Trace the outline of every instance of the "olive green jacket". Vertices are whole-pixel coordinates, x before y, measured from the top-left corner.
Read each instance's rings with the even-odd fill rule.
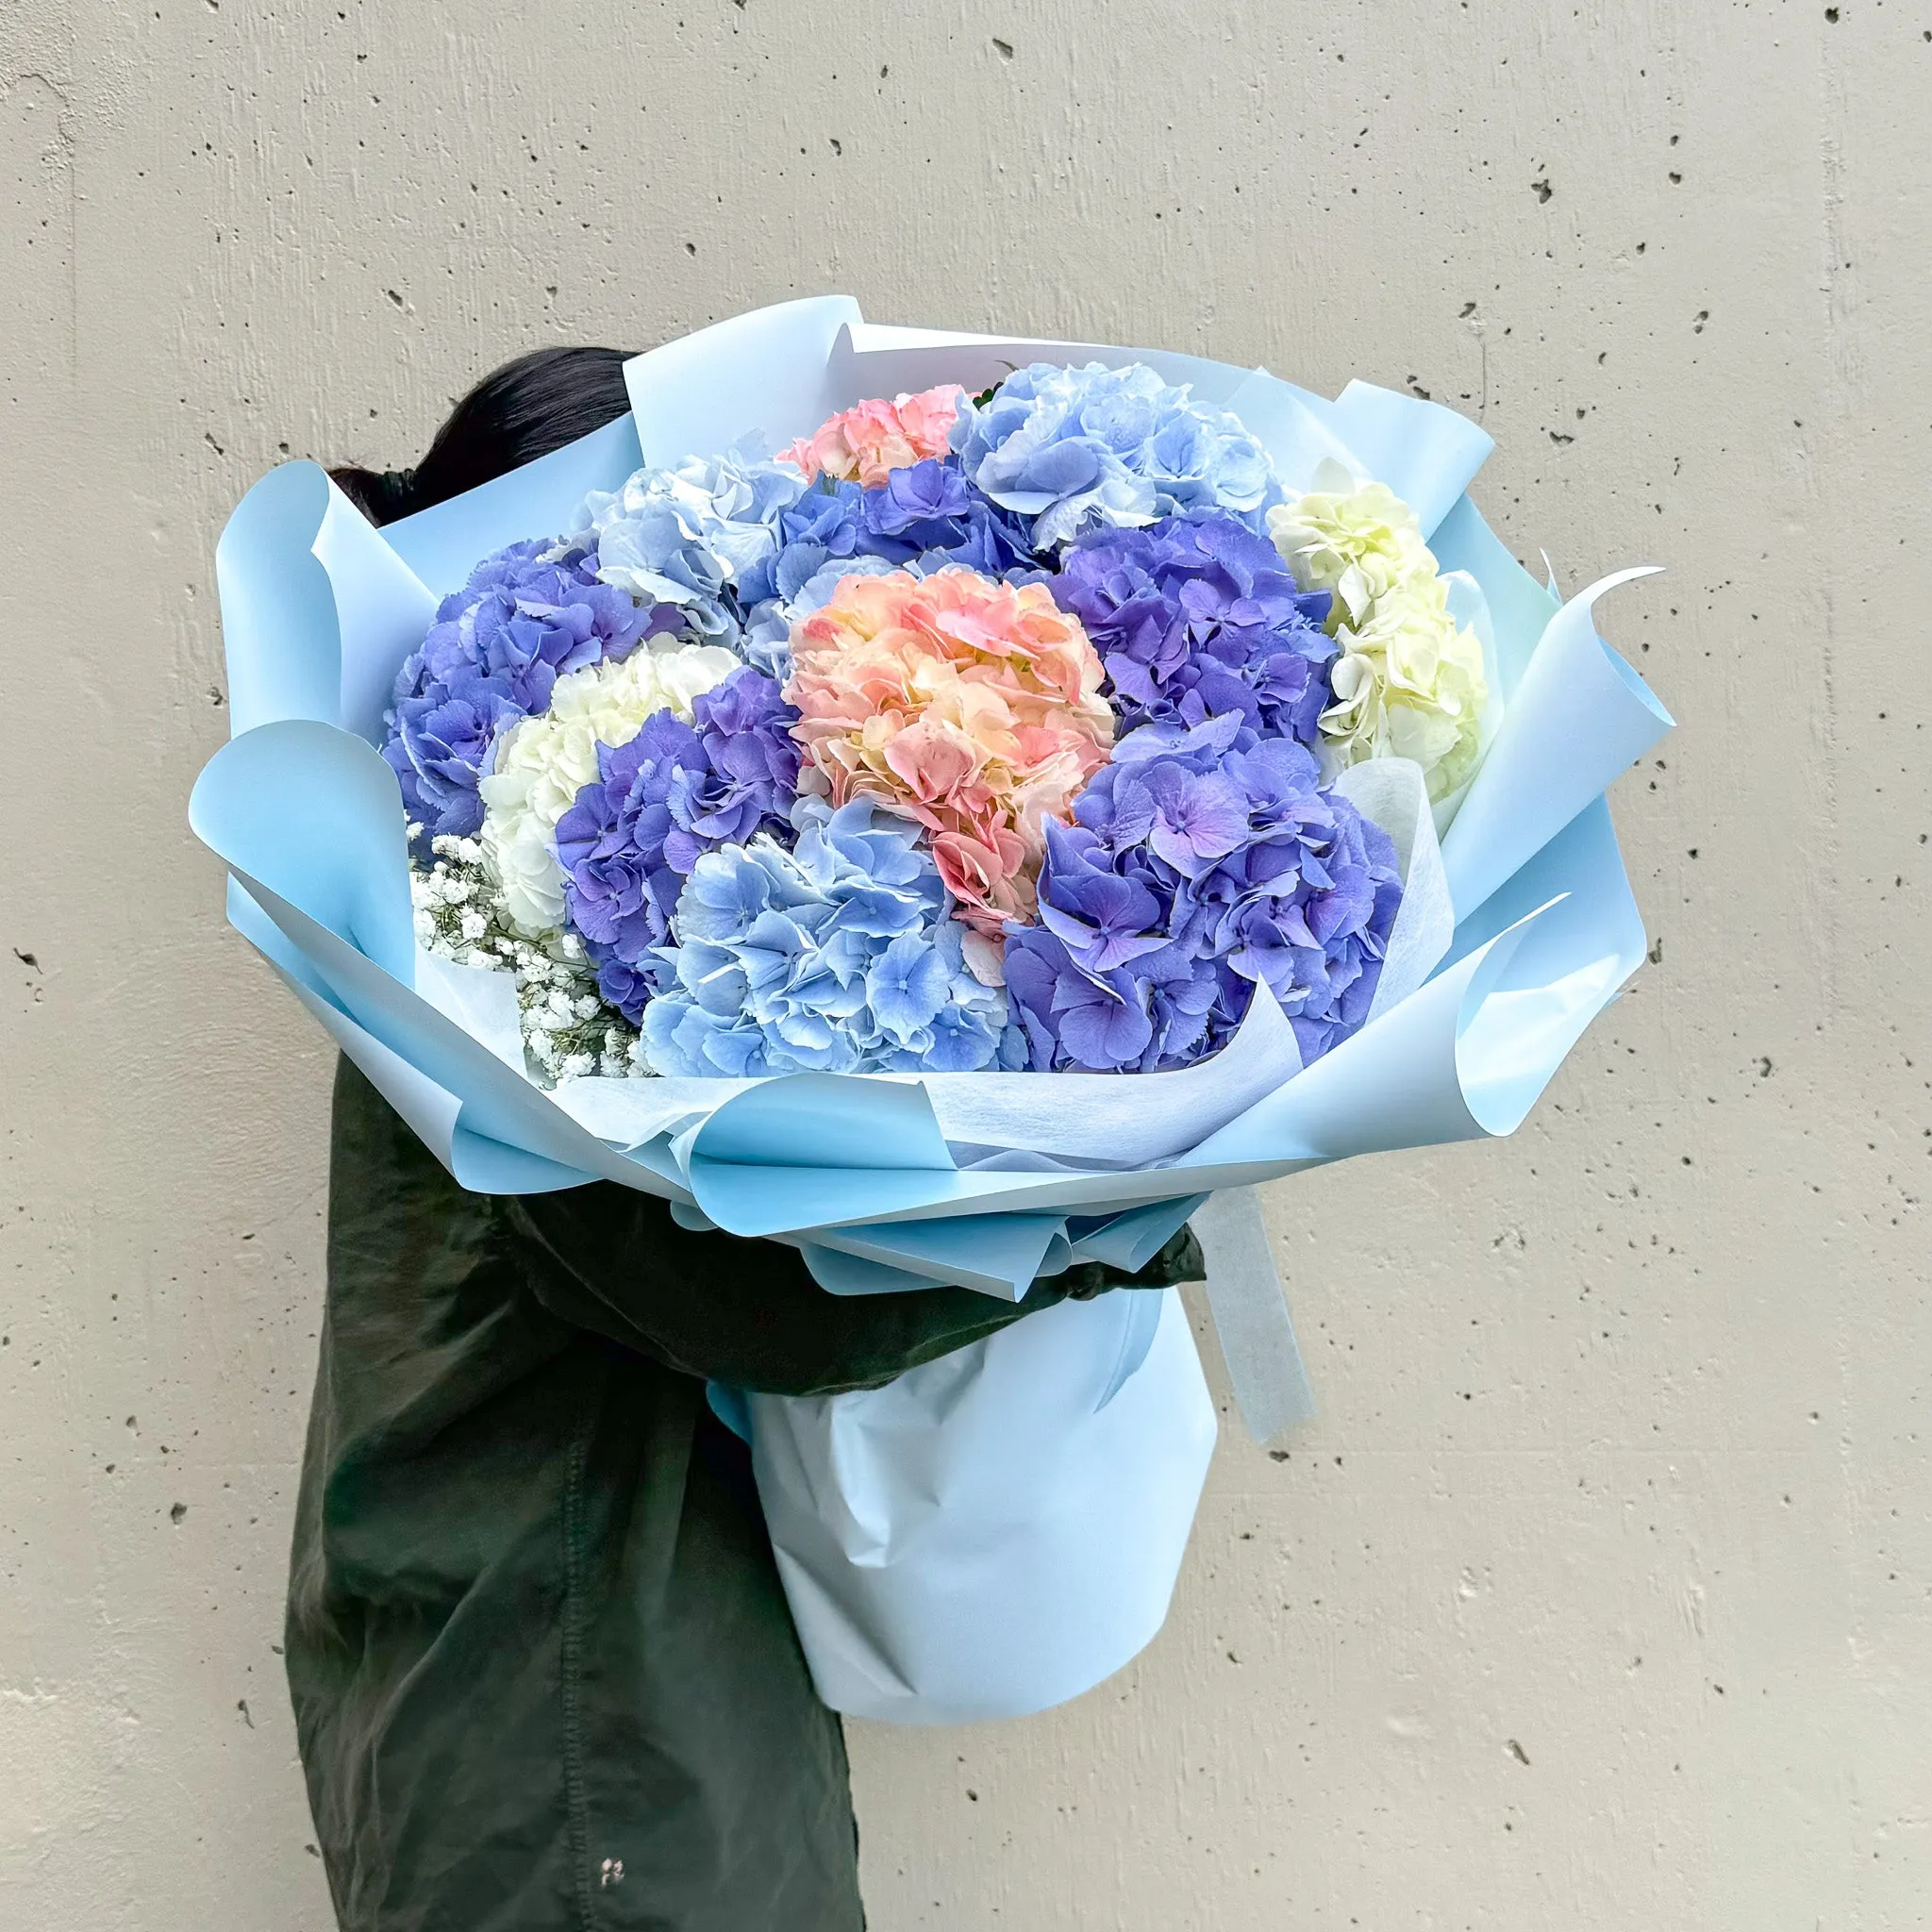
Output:
[[[288,1673],[320,1848],[344,1932],[855,1932],[863,1924],[841,1728],[812,1691],[783,1599],[742,1446],[708,1412],[704,1379],[793,1394],[873,1386],[1066,1296],[1196,1274],[1197,1253],[1185,1232],[1137,1277],[1088,1267],[1040,1284],[1016,1307],[959,1289],[844,1299],[819,1291],[791,1248],[678,1229],[659,1200],[607,1184],[519,1200],[466,1194],[346,1060],[336,1085],[328,1241],[328,1299],[294,1533],[286,1641]]]

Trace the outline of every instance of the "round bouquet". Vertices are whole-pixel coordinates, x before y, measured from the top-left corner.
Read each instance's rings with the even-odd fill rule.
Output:
[[[1360,1027],[1372,1008],[1403,890],[1393,841],[1332,781],[1365,759],[1407,760],[1445,825],[1494,718],[1481,640],[1456,613],[1412,509],[1381,485],[1292,491],[1242,422],[1140,363],[1024,366],[976,396],[953,384],[852,404],[774,457],[755,441],[635,472],[615,490],[587,492],[565,531],[526,536],[478,562],[397,673],[382,744],[408,813],[419,938],[454,962],[515,973],[531,1074],[754,1077],[795,1073],[1152,1072],[1183,1068],[1227,1044],[1263,985],[1289,1021],[1304,1065]]]
[[[686,1219],[796,1242],[827,1287],[957,1282],[1016,1297],[1041,1270],[1157,1245],[1208,1193],[1376,1149],[1511,1130],[1646,945],[1601,794],[1670,721],[1591,621],[1607,578],[1566,601],[1526,575],[1466,494],[1490,439],[1441,406],[1356,383],[1331,402],[1267,373],[1158,351],[876,326],[831,296],[741,315],[626,363],[630,412],[577,442],[377,532],[313,464],[285,463],[248,492],[217,552],[234,737],[198,784],[192,817],[231,872],[230,915],[465,1186],[510,1193],[605,1177],[668,1197]]]
[[[586,439],[377,532],[313,464],[275,470],[238,507],[217,553],[234,735],[197,783],[192,819],[230,872],[229,916],[462,1186],[509,1195],[609,1180],[664,1197],[682,1224],[791,1242],[826,1291],[850,1295],[958,1284],[1008,1299],[1078,1262],[1133,1270],[1193,1216],[1235,1397],[1260,1439],[1307,1412],[1309,1398],[1252,1185],[1371,1152],[1510,1132],[1647,947],[1602,794],[1671,722],[1591,620],[1607,577],[1565,602],[1509,556],[1467,495],[1490,439],[1440,405],[1355,383],[1332,401],[1258,371],[1158,351],[874,326],[832,296],[741,315],[626,364],[629,413]],[[1171,1292],[1071,1301],[874,1391],[720,1404],[748,1428],[768,1524],[816,1682],[840,1709],[916,1720],[1032,1710],[1089,1687],[1144,1644],[1163,1617],[1216,1428],[1187,1317]]]

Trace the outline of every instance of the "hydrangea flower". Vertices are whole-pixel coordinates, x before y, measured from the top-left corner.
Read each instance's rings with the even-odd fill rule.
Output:
[[[1027,521],[999,508],[968,483],[957,461],[928,459],[891,472],[879,486],[861,492],[861,522],[876,553],[884,556],[887,544],[901,544],[924,575],[930,575],[948,564],[959,564],[991,576],[1035,566]]]
[[[1213,512],[1195,520],[1170,518],[1139,529],[1093,529],[1069,545],[1047,587],[1061,608],[1078,617],[1108,672],[1115,712],[1124,730],[1151,722],[1203,723],[1208,718],[1236,711],[1259,733],[1312,742],[1330,694],[1324,668],[1337,651],[1323,628],[1331,603],[1327,591],[1301,592],[1270,543],[1232,518]]]
[[[823,474],[838,480],[855,479],[869,489],[882,484],[891,472],[945,454],[956,418],[965,399],[958,385],[945,385],[914,394],[902,393],[891,401],[867,399],[833,416],[808,438],[794,442],[783,454],[784,459],[796,465],[809,480]]]
[[[783,684],[791,677],[792,665],[791,641],[793,625],[824,608],[847,576],[885,576],[906,567],[876,557],[858,556],[828,560],[802,582],[791,599],[770,599],[750,612],[741,647],[747,662]]]
[[[678,945],[659,949],[663,985],[643,1009],[644,1052],[658,1074],[740,1077],[808,1071],[975,1071],[999,1063],[1008,1030],[1005,996],[979,984],[964,967],[960,935],[931,855],[922,847],[916,827],[860,800],[839,808],[808,796],[795,805],[796,848],[764,833],[700,856],[676,902]],[[1019,1043],[1007,1040],[1008,1065]]]
[[[1436,562],[1424,542],[1413,509],[1383,484],[1372,483],[1351,491],[1306,492],[1272,508],[1267,514],[1268,535],[1304,590],[1334,592],[1336,624],[1360,622],[1374,600],[1420,571],[1433,575]]]
[[[629,741],[596,749],[598,771],[557,824],[555,837],[570,922],[590,944],[604,997],[636,1024],[649,991],[645,972],[655,950],[668,940],[679,891],[703,853],[785,827],[795,794],[800,754],[788,727],[796,717],[772,680],[743,666],[692,702],[689,724],[669,709],[654,713]]]
[[[598,775],[598,747],[620,744],[633,737],[652,714],[666,709],[689,723],[694,699],[742,667],[739,657],[722,646],[687,643],[632,652],[626,658],[588,667],[558,679],[546,713],[518,722],[499,741],[494,770],[479,781],[483,806],[482,844],[501,886],[505,914],[515,929],[535,936],[560,926],[564,912],[564,879],[555,853],[554,828],[584,786]]]
[[[745,575],[740,592],[749,607],[744,647],[747,660],[781,678],[788,671],[791,626],[823,607],[845,575],[877,575],[901,567],[924,576],[956,562],[993,576],[1033,565],[1025,524],[992,505],[967,485],[955,463],[927,458],[891,472],[876,489],[825,479],[779,518],[777,548]]]
[[[482,774],[491,766],[497,738],[527,715],[498,688],[498,682],[474,670],[458,668],[434,681],[419,698],[399,704],[382,752],[399,780],[406,812],[419,858],[436,835],[465,836],[477,830],[484,813],[477,788]]]
[[[858,499],[861,522],[870,541],[883,555],[894,544],[924,562],[927,575],[950,562],[965,562],[970,552],[987,558],[986,574],[1036,564],[1027,520],[999,508],[967,482],[956,458],[928,458],[890,474],[880,485],[863,490]]]
[[[793,465],[767,460],[755,444],[747,442],[718,458],[690,457],[673,469],[640,469],[615,492],[591,492],[580,511],[575,541],[594,545],[596,575],[644,599],[679,607],[689,626],[711,638],[735,637],[742,614],[735,586],[778,546],[778,518],[803,495],[807,485]]]
[[[951,440],[966,479],[998,506],[1033,519],[1032,547],[1043,551],[1064,543],[1089,524],[1143,525],[1164,515],[1219,509],[1255,520],[1280,495],[1266,453],[1235,415],[1192,400],[1186,386],[1169,387],[1144,364],[1111,371],[1097,362],[1071,370],[1039,362],[1008,377],[987,404],[958,418]]]
[[[866,493],[857,483],[822,481],[781,512],[774,523],[774,545],[741,575],[739,593],[754,616],[774,605],[789,608],[806,582],[830,565],[871,558],[896,566],[913,554],[912,546],[895,541],[881,542],[868,527],[862,511]]]
[[[417,852],[425,859],[434,838],[474,836],[483,821],[478,781],[491,769],[497,740],[521,719],[546,707],[558,677],[626,655],[648,630],[661,626],[673,613],[641,608],[628,592],[599,581],[581,548],[548,558],[548,543],[531,541],[510,546],[477,564],[461,591],[443,598],[421,647],[405,661],[396,679],[382,755],[398,775],[409,821],[421,826]]]
[[[802,715],[795,729],[809,764],[801,787],[827,791],[836,805],[867,797],[924,828],[959,917],[990,938],[1008,917],[1029,917],[1044,818],[1063,815],[1077,791],[1107,756],[1114,723],[1100,691],[1101,666],[1077,620],[1061,612],[1041,585],[1012,586],[955,566],[922,579],[907,572],[841,580],[828,603],[794,627],[793,670],[785,692]]]
[[[1457,625],[1440,579],[1432,575],[1407,583],[1374,600],[1360,628],[1344,626],[1336,634],[1342,652],[1331,670],[1334,701],[1320,720],[1324,761],[1336,770],[1370,758],[1406,757],[1422,766],[1432,803],[1452,798],[1472,777],[1483,748],[1482,736],[1488,691],[1481,643],[1473,631]]]
[[[1194,727],[1155,723],[1127,735],[1075,804],[1074,825],[1049,824],[1039,885],[1039,924],[1008,928],[1005,952],[1006,983],[1036,1068],[1150,1072],[1185,1065],[1225,1045],[1245,1015],[1256,982],[1266,983],[1291,1021],[1305,1063],[1327,1051],[1367,1019],[1401,893],[1393,843],[1346,800],[1322,788],[1314,756],[1291,740],[1259,738],[1231,713]]]
[[[1350,492],[1304,494],[1270,510],[1269,534],[1305,589],[1331,589],[1336,600],[1329,625],[1341,653],[1329,673],[1334,701],[1320,716],[1324,764],[1331,773],[1370,758],[1403,757],[1422,765],[1432,802],[1448,800],[1467,783],[1480,756],[1489,694],[1480,639],[1456,622],[1440,571],[1410,508],[1381,484],[1371,484]]]

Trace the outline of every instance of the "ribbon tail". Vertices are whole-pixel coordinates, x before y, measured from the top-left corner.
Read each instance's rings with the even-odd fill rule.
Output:
[[[1191,1219],[1205,1256],[1208,1301],[1236,1400],[1250,1436],[1261,1443],[1314,1415],[1315,1404],[1267,1233],[1257,1191],[1253,1187],[1218,1191]]]

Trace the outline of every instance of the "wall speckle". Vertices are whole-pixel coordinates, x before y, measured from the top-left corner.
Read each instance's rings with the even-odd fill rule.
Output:
[[[494,8],[50,0],[0,11],[0,508],[61,581],[6,627],[9,824],[0,885],[0,1923],[49,1932],[322,1932],[330,1924],[279,1674],[281,1573],[318,1324],[328,1052],[221,921],[218,869],[185,831],[188,787],[226,729],[210,555],[222,516],[253,476],[291,453],[391,468],[415,460],[452,397],[505,356],[559,339],[642,346],[763,301],[843,287],[878,318],[1147,341],[1258,362],[1330,391],[1355,374],[1466,408],[1500,441],[1477,493],[1505,540],[1573,588],[1631,560],[1669,565],[1602,613],[1683,724],[1615,800],[1654,957],[1512,1142],[1373,1160],[1271,1191],[1271,1213],[1324,1412],[1285,1447],[1224,1443],[1168,1629],[1143,1660],[1075,1706],[1030,1723],[951,1733],[851,1728],[868,1882],[879,1931],[1442,1926],[1619,1932],[1918,1924],[1932,1891],[1932,1422],[1924,1199],[1932,1160],[1925,478],[1932,474],[1932,231],[1923,8],[1341,0],[1326,8],[1031,5],[508,0]]]

